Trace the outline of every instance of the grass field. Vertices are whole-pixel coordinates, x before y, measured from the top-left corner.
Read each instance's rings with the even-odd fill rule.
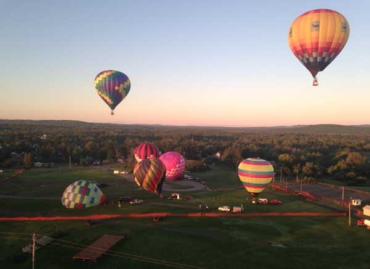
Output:
[[[243,219],[179,219],[169,218],[156,223],[150,220],[121,220],[107,221],[89,225],[85,222],[33,223],[0,223],[0,268],[31,268],[31,260],[29,256],[22,256],[21,248],[30,242],[32,233],[54,236],[60,236],[59,241],[37,251],[36,268],[54,269],[59,268],[110,268],[196,268],[365,268],[370,268],[370,256],[368,252],[370,245],[370,232],[356,227],[348,228],[346,218],[265,218]],[[32,216],[75,215],[145,212],[198,212],[198,203],[207,203],[212,212],[220,205],[238,205],[243,204],[247,212],[285,212],[289,211],[332,212],[329,208],[307,202],[291,196],[267,190],[263,196],[271,199],[275,198],[284,201],[282,206],[254,206],[246,203],[247,193],[242,189],[234,171],[223,167],[215,167],[207,172],[194,174],[205,181],[212,191],[204,191],[190,194],[194,199],[187,201],[174,201],[162,199],[138,189],[134,184],[114,175],[109,167],[97,168],[73,168],[33,169],[10,181],[0,181],[0,216]],[[90,209],[73,211],[62,208],[60,197],[65,187],[77,179],[88,179],[107,184],[103,190],[111,200],[124,195],[144,199],[144,205],[120,208],[112,204]],[[72,256],[78,252],[82,246],[88,245],[104,234],[126,234],[129,238],[113,248],[114,256],[105,256],[95,264],[91,264],[73,261]]]

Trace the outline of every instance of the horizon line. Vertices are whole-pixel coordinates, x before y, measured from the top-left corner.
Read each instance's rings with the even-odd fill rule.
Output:
[[[203,127],[210,128],[236,128],[234,129],[241,128],[292,128],[297,127],[318,126],[331,126],[354,127],[370,127],[370,123],[358,124],[347,124],[325,123],[302,124],[284,125],[258,126],[234,126],[212,125],[194,125],[178,124],[180,125],[174,124],[160,124],[152,123],[154,124],[144,123],[111,123],[103,122],[85,121],[81,120],[61,119],[54,120],[52,119],[4,119],[0,118],[0,124],[2,120],[3,121],[31,121],[36,122],[38,121],[43,122],[47,121],[52,122],[60,122],[64,121],[71,122],[77,122],[89,124],[95,124],[118,125],[123,125],[130,126],[128,125],[145,126],[149,126],[172,127],[192,127],[199,128]]]

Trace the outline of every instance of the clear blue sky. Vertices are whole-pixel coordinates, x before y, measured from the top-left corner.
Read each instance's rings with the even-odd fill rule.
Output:
[[[2,14],[0,18],[0,118],[17,119],[71,119],[103,122],[246,126],[282,125],[319,123],[370,124],[370,53],[370,25],[369,20],[370,0],[345,1],[320,0],[218,1],[139,1],[87,1],[26,1],[0,0]],[[313,88],[309,73],[292,54],[288,46],[287,37],[289,28],[294,19],[304,12],[316,8],[329,8],[341,12],[348,19],[351,29],[350,39],[341,54],[324,72],[319,74],[320,87]],[[130,77],[132,84],[131,92],[116,110],[116,116],[110,117],[108,108],[97,95],[93,83],[95,75],[103,69],[114,69],[123,71]]]

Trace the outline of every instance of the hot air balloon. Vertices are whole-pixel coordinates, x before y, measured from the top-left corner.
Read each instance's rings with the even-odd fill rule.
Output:
[[[118,71],[110,70],[106,70],[101,72],[96,76],[95,81],[95,87],[97,90],[98,94],[111,109],[111,114],[114,115],[113,111],[116,107],[127,95],[129,93],[131,84],[129,78],[123,73]]]
[[[90,182],[86,180],[78,180],[67,187],[64,192],[61,199],[62,204],[67,208],[72,209],[78,209],[91,207],[99,205],[106,203],[107,199],[96,183]]]
[[[140,187],[149,192],[160,194],[162,189],[162,186],[165,175],[165,167],[162,162],[158,159],[144,159],[136,164],[133,173],[136,184]]]
[[[169,181],[173,181],[182,179],[184,174],[185,168],[185,160],[183,156],[180,153],[176,152],[167,152],[163,154],[158,158],[163,162],[163,163],[166,169],[166,179]]]
[[[305,13],[298,17],[293,23],[289,32],[289,45],[293,53],[310,72],[314,79],[313,86],[317,86],[318,82],[316,76],[319,72],[324,70],[336,57],[343,49],[348,39],[350,30],[349,25],[345,17],[341,14],[339,12],[327,9],[316,9]]]
[[[144,159],[148,159],[158,158],[160,154],[158,149],[154,144],[150,143],[143,143],[141,144],[135,148],[134,153],[135,158],[137,162],[138,162]]]
[[[267,186],[271,182],[274,175],[274,171],[273,167],[270,162],[257,158],[249,158],[244,160],[239,164],[238,169],[238,175],[246,191],[250,193],[255,201],[259,193],[261,193]]]

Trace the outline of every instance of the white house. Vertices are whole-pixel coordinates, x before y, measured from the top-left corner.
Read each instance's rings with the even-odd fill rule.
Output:
[[[365,205],[367,206],[363,207],[363,215],[369,217],[370,217],[370,205]]]
[[[351,202],[352,206],[361,206],[362,201],[359,199],[352,199]]]
[[[34,165],[34,167],[41,168],[43,165],[43,163],[39,162],[35,162]]]

